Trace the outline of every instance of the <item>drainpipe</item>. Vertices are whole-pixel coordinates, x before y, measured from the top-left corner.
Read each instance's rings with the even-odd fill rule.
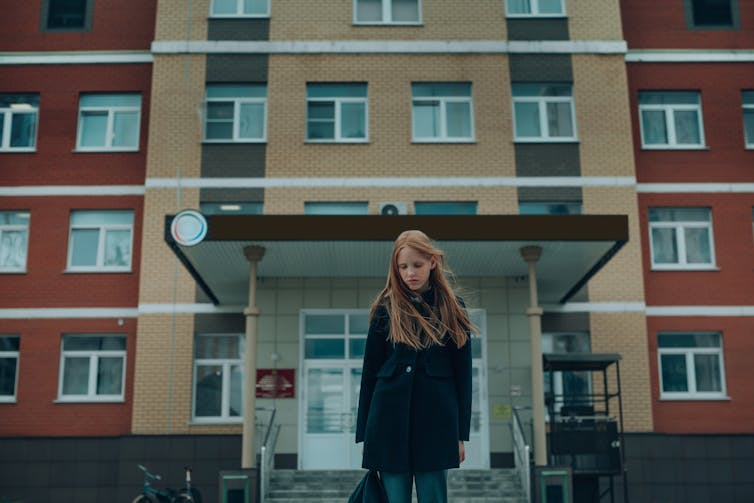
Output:
[[[531,378],[534,442],[534,460],[536,466],[547,466],[547,454],[545,424],[545,411],[541,339],[541,319],[543,311],[539,305],[537,287],[536,264],[542,254],[542,248],[538,246],[527,246],[520,249],[521,256],[528,265],[529,291],[530,303],[527,314],[529,320],[531,367]]]
[[[248,306],[243,310],[246,317],[245,334],[245,347],[244,360],[245,364],[244,383],[245,394],[243,420],[242,449],[242,468],[255,468],[254,437],[255,430],[256,390],[256,364],[257,342],[258,319],[260,312],[256,305],[257,266],[265,254],[265,248],[257,246],[246,246],[243,251],[249,263],[250,268],[249,277],[249,287]]]

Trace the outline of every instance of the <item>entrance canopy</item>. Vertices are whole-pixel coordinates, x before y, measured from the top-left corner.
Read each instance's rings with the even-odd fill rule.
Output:
[[[247,305],[249,289],[249,264],[243,250],[249,246],[262,246],[266,251],[256,270],[258,278],[293,278],[316,277],[343,278],[385,278],[394,240],[403,230],[416,229],[426,232],[446,254],[449,266],[457,277],[527,277],[528,268],[519,251],[524,246],[539,246],[543,250],[537,266],[539,296],[542,303],[566,302],[628,241],[628,218],[623,215],[434,215],[368,216],[262,215],[207,215],[207,233],[203,241],[193,246],[184,246],[175,241],[170,231],[174,216],[167,215],[164,238],[215,305]]]

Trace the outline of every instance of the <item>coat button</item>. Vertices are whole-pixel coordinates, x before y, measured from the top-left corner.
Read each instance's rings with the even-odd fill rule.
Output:
[[[411,365],[407,365],[405,371],[407,373],[411,373],[412,369],[412,366]]]

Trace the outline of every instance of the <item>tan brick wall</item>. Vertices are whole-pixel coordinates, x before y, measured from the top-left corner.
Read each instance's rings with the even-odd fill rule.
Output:
[[[459,2],[455,0],[422,0],[421,26],[374,26],[354,25],[353,0],[296,0],[278,1],[272,0],[271,9],[270,40],[377,40],[381,39],[400,40],[479,40],[506,39],[506,27],[503,3],[486,0],[475,2]]]
[[[620,368],[625,430],[634,432],[652,431],[653,425],[651,403],[647,341],[646,319],[644,313],[590,313],[591,333],[591,348],[593,353],[619,353],[622,357]],[[615,368],[610,368],[608,373],[610,390],[615,391]],[[618,415],[617,401],[613,400],[610,404],[612,414]],[[594,378],[595,392],[601,388],[601,378]]]
[[[440,188],[434,187],[430,189],[419,188],[323,188],[269,189],[265,190],[265,199],[264,210],[266,214],[304,214],[304,202],[329,202],[340,201],[369,202],[369,214],[378,214],[380,202],[408,202],[408,214],[414,214],[414,201],[477,201],[477,214],[517,214],[517,202],[515,188],[504,187],[496,188]]]
[[[574,83],[574,100],[576,111],[582,176],[635,176],[631,123],[625,63],[622,56],[573,55],[572,60]]]
[[[147,160],[147,177],[185,177],[199,177],[201,165],[202,109],[205,95],[205,55],[159,56],[155,55],[153,67],[152,94],[149,130],[149,146]]]
[[[158,0],[155,29],[155,40],[207,40],[207,21],[209,14],[210,0]]]
[[[569,35],[572,40],[623,40],[619,2],[599,0],[566,0],[566,11],[569,21]]]
[[[500,56],[389,56],[385,55],[353,56],[314,55],[304,56],[289,56],[275,55],[269,59],[269,105],[267,160],[266,176],[271,177],[309,177],[372,176],[389,177],[453,176],[515,176],[513,146],[511,140],[510,91],[507,58]],[[411,81],[471,81],[474,107],[475,144],[411,144]],[[369,144],[305,144],[306,82],[368,82]]]

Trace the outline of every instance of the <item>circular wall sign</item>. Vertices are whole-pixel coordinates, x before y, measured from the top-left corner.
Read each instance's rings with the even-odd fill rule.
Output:
[[[179,244],[185,246],[193,246],[200,243],[206,236],[208,227],[205,217],[199,212],[195,210],[185,210],[178,213],[174,218],[171,225],[171,234],[174,240]]]

